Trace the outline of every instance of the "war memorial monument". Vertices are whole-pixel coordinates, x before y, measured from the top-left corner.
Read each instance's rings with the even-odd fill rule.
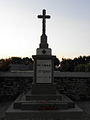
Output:
[[[51,17],[48,15],[46,15],[46,10],[44,9],[42,13],[42,15],[38,15],[38,18],[42,19],[42,33],[40,42],[39,47],[36,51],[36,55],[34,55],[32,56],[34,60],[34,73],[32,87],[30,91],[26,94],[20,95],[12,104],[7,110],[6,113],[6,120],[82,120],[83,116],[83,112],[71,99],[64,95],[59,93],[57,89],[56,90],[56,86],[54,83],[54,78],[53,74],[54,70],[54,60],[56,56],[53,56],[52,54],[52,50],[48,47],[46,31],[46,19],[48,19]]]

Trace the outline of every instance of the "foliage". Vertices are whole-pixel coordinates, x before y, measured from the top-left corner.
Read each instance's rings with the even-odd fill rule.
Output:
[[[68,59],[62,58],[62,60],[60,66],[60,71],[67,72],[67,71],[72,72],[90,72],[90,56],[85,57],[87,56],[85,56],[81,57],[83,56],[78,56],[80,57],[72,59]]]
[[[19,57],[11,57],[11,63],[14,64],[22,64],[22,59]]]
[[[85,64],[77,64],[79,65],[75,66],[74,71],[77,72],[85,72]]]
[[[60,60],[56,57],[54,60],[54,69],[57,70],[64,72],[69,72],[67,71],[72,72],[90,72],[90,56],[80,56],[77,58],[71,59],[67,58],[69,59],[63,58],[62,59],[61,63]],[[5,59],[1,59],[0,62],[0,71],[8,71],[10,67],[8,66],[11,64],[23,64],[28,65],[29,64],[33,64],[33,62],[34,62],[32,58],[24,57],[25,58],[17,57],[10,57],[12,58]]]
[[[74,62],[70,59],[62,59],[61,66],[61,71],[71,71],[69,72],[73,71],[73,66],[74,68],[73,63]]]
[[[4,59],[0,60],[0,71],[8,71],[10,68],[9,64],[9,60],[5,59],[7,60],[2,60]]]
[[[32,58],[25,57],[25,58],[22,59],[22,60],[24,64],[28,64],[33,63],[33,62]]]
[[[78,64],[76,67],[75,65],[74,71],[77,72],[90,72],[90,63],[86,63],[88,64]]]
[[[86,72],[90,72],[90,63],[88,63],[87,65],[86,63],[85,70]]]
[[[10,64],[33,64],[33,62],[32,58],[24,57],[26,58],[16,57],[10,57],[12,58],[5,59],[1,59],[0,62],[0,71],[8,71],[10,68]]]
[[[54,59],[54,69],[57,70],[59,69],[60,61],[57,57]]]

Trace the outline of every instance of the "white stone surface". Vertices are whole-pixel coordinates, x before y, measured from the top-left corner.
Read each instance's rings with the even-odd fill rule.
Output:
[[[50,60],[37,60],[37,64],[36,73],[36,82],[39,83],[51,83],[52,77],[52,61]]]
[[[39,49],[36,50],[36,54],[39,55],[51,55],[52,53],[51,54],[51,49],[50,48],[46,49],[37,48]],[[43,52],[41,51],[45,50],[47,52],[43,54]]]

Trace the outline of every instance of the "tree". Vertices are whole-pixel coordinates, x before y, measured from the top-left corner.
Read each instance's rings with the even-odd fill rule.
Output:
[[[79,56],[78,58],[70,59],[62,58],[60,69],[60,70],[64,72],[64,71],[68,72],[67,71],[73,72],[76,71],[81,72],[79,71],[84,72],[90,71],[89,70],[90,56]]]
[[[24,59],[23,57],[23,63],[26,64],[32,64],[33,62],[32,58],[25,57]]]
[[[65,72],[69,71],[72,72],[74,68],[74,65],[72,59],[68,59],[62,58],[61,65],[61,71],[67,71]]]
[[[21,57],[11,57],[11,63],[14,64],[22,64],[22,60]]]
[[[87,63],[85,66],[85,70],[86,72],[90,72],[90,63]]]
[[[56,57],[54,60],[54,69],[57,70],[58,69],[60,64],[60,60]]]
[[[77,72],[85,72],[85,64],[77,64],[79,65],[75,66],[74,71]]]
[[[10,68],[9,63],[5,61],[1,63],[0,64],[0,71],[8,71]]]

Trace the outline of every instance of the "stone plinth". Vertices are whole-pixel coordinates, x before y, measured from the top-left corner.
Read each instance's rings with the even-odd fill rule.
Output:
[[[53,100],[49,101],[51,100],[46,101],[38,100],[28,101],[26,102],[25,98],[25,94],[24,96],[19,96],[19,98],[10,106],[6,112],[6,116],[7,120],[34,120],[32,119],[37,120],[43,119],[46,120],[50,119],[55,120],[59,119],[60,120],[68,120],[66,119],[76,120],[74,119],[82,120],[84,116],[83,117],[83,113],[82,109],[81,109],[76,105],[75,105],[73,101],[72,101],[67,97],[63,95],[62,94],[62,99],[61,101],[55,100]]]
[[[52,84],[33,84],[32,86],[31,93],[34,94],[56,94],[56,86]]]

